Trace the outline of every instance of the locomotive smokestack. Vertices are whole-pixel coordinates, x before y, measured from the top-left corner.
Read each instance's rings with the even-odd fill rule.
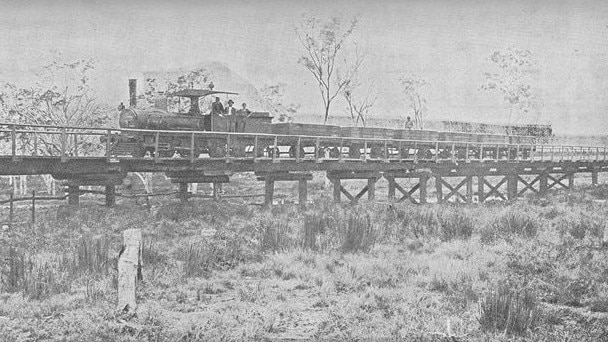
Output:
[[[129,86],[130,106],[132,107],[136,107],[137,105],[137,80],[135,79],[129,79]]]

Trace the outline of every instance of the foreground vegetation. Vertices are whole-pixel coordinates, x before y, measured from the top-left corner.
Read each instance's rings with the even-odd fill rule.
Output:
[[[585,191],[552,193],[548,198],[529,198],[512,204],[498,203],[475,206],[365,203],[357,206],[333,204],[328,198],[320,198],[304,212],[288,204],[264,210],[249,205],[195,201],[187,204],[167,203],[149,211],[126,201],[113,210],[92,205],[66,216],[50,211],[34,225],[14,227],[0,232],[0,335],[3,341],[227,341],[280,339],[339,340],[472,341],[608,341],[608,248],[603,241],[608,207],[599,200],[608,198],[608,187],[596,187]],[[116,259],[121,243],[121,231],[128,228],[140,228],[144,231],[143,279],[138,289],[138,310],[125,313],[116,310]]]

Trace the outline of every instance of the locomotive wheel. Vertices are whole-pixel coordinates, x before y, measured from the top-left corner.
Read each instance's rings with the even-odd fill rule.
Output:
[[[375,159],[380,158],[384,158],[385,151],[384,151],[383,147],[377,146],[372,146],[370,152],[370,154],[371,158]]]
[[[289,151],[289,157],[292,158],[296,158],[296,151],[297,147],[295,145],[291,145]],[[301,145],[300,147],[299,158],[304,159],[305,157],[305,151],[303,147]]]
[[[238,158],[242,158],[246,156],[245,146],[244,146],[237,144],[232,148],[232,156]]]
[[[447,149],[444,149],[439,152],[439,158],[443,159],[447,159],[451,158],[451,151]]]
[[[360,150],[360,146],[356,145],[351,145],[349,148],[349,158],[354,159],[360,159],[361,154]]]
[[[172,150],[159,150],[161,151],[156,151],[156,152],[160,158],[170,158],[174,155],[174,151]]]
[[[406,146],[405,146],[401,148],[399,152],[401,160],[402,159],[406,159],[410,158],[410,148]]]
[[[220,158],[225,157],[226,153],[225,147],[223,146],[217,145],[215,146],[209,146],[209,156],[212,158]]]
[[[280,151],[278,147],[268,146],[266,149],[266,156],[269,158],[279,158],[280,156]]]
[[[341,153],[338,147],[332,147],[334,148],[330,148],[329,154],[330,158],[339,158]]]
[[[432,160],[433,158],[433,154],[431,150],[426,148],[420,148],[422,149],[418,149],[417,153],[418,159],[425,160]]]

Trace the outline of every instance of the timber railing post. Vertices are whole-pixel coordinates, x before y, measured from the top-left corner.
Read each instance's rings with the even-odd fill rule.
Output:
[[[321,138],[317,137],[315,143],[315,160],[316,162],[320,162],[319,157],[320,159],[320,139]]]
[[[257,161],[259,145],[258,147],[258,135],[255,135],[254,138],[253,155],[253,161],[255,162]]]
[[[105,155],[106,159],[110,160],[111,150],[111,131],[109,128],[106,133],[106,138]]]
[[[363,161],[366,162],[367,160],[367,153],[368,145],[367,140],[364,140],[364,152]]]
[[[339,154],[338,158],[339,162],[344,162],[342,154],[343,154],[344,139],[342,138],[340,138]]]
[[[78,151],[78,144],[77,133],[75,132],[74,131],[73,136],[74,152],[74,156],[77,157],[79,156]]]
[[[469,155],[469,151],[470,149],[469,144],[467,141],[465,148],[465,162],[468,163],[470,162]]]
[[[140,229],[128,229],[123,232],[123,245],[119,254],[118,261],[118,302],[117,309],[121,311],[129,311],[133,312],[137,307],[136,298],[136,286],[137,282],[141,277],[141,267],[142,262],[141,258],[142,248],[142,234]]]
[[[33,135],[33,156],[37,156],[38,154],[38,136],[35,132]]]
[[[60,157],[62,162],[68,161],[67,160],[66,150],[67,146],[67,131],[66,127],[62,127],[61,130],[61,137],[60,135],[61,142],[61,146]]]
[[[154,158],[155,162],[158,162],[160,157],[159,154],[160,154],[159,147],[160,132],[156,132],[155,137],[155,142]]]
[[[389,154],[388,145],[388,141],[389,140],[385,139],[384,144],[384,160],[387,164],[389,161]]]
[[[437,162],[438,162],[439,154],[439,143],[437,142],[435,142],[435,152],[434,161]]]
[[[195,155],[194,156],[195,150],[195,133],[192,133],[191,135],[190,148],[190,163],[194,163]]]
[[[296,149],[295,153],[296,163],[299,163],[302,157],[300,152],[301,146],[301,138],[299,135],[297,141],[296,145]]]
[[[12,160],[13,162],[17,160],[16,153],[16,129],[14,125],[11,125],[11,152]]]

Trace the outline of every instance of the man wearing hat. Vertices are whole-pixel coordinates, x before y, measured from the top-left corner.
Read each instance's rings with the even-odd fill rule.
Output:
[[[224,112],[224,108],[221,102],[219,97],[216,97],[215,100],[216,101],[212,103],[211,110],[211,114],[216,114],[218,115],[223,113]]]
[[[230,100],[229,98],[227,107],[226,107],[224,112],[228,119],[228,131],[231,132],[235,132],[236,120],[235,121],[236,108],[233,107],[234,102],[231,98]]]

